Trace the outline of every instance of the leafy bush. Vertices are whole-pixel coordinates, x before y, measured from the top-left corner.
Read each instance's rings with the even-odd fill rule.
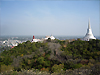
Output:
[[[58,64],[60,65],[55,64],[54,65],[51,69],[52,72],[56,72],[61,73],[62,72],[64,68],[64,64]]]
[[[8,66],[6,65],[1,65],[1,72],[9,71],[13,71],[13,66],[9,65]]]

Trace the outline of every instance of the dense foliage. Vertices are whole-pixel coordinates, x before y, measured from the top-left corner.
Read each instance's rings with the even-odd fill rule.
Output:
[[[82,68],[86,68],[90,70],[92,69],[93,71],[89,73],[92,74],[99,73],[100,67],[100,40],[96,39],[98,40],[83,41],[79,39],[71,42],[68,41],[70,40],[64,40],[62,41],[57,39],[53,40],[48,39],[48,40],[43,42],[43,43],[38,42],[34,43],[32,43],[29,41],[23,43],[9,50],[5,50],[1,53],[0,54],[0,72],[3,72],[11,70],[16,71],[21,71],[22,69],[29,70],[35,68],[33,69],[37,69],[41,71],[46,71],[52,73],[56,72],[61,73],[66,73],[66,70],[72,69],[71,70]],[[95,66],[99,66],[97,70]]]
[[[12,47],[4,46],[1,45],[0,48],[0,53],[4,51],[5,50],[10,50],[11,48]]]
[[[76,40],[78,41],[74,41],[68,44],[67,47],[61,49],[66,52],[63,52],[66,54],[64,55],[69,55],[74,59],[78,58],[85,59],[93,59],[91,58],[95,59],[99,58],[97,57],[100,56],[100,40],[94,40],[86,41]]]

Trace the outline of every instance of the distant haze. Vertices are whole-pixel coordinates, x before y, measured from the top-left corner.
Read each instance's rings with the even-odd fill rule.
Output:
[[[87,32],[88,24],[88,20],[90,17],[90,23],[92,30],[94,36],[99,36],[100,34],[100,25],[99,27],[100,21],[100,9],[100,1],[98,0],[91,1],[93,0],[85,1],[71,1],[67,0],[61,1],[57,0],[47,0],[37,1],[33,0],[29,1],[19,0],[1,0],[0,3],[0,23],[1,21],[0,28],[0,35],[52,35],[50,34],[55,35],[74,36],[85,36],[86,32]]]

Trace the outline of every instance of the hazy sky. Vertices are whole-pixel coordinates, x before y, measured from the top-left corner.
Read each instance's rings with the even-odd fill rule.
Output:
[[[47,1],[43,0],[44,1],[35,1],[13,0],[8,0],[10,1],[5,0],[1,0],[0,3],[0,23],[1,21],[0,28],[0,34],[3,35],[52,35],[57,35],[74,36],[85,36],[85,35],[87,31],[88,24],[88,20],[90,17],[90,22],[93,34],[95,35],[93,36],[99,36],[100,34],[100,17],[100,2],[99,0],[93,1],[94,0],[86,1],[71,1],[67,0],[63,1],[58,0],[57,2],[56,0],[50,1],[52,0]]]

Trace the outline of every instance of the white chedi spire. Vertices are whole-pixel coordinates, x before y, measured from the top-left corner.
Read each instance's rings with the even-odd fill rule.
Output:
[[[90,18],[88,24],[88,29],[91,29],[90,24]]]
[[[85,41],[89,41],[91,39],[97,39],[93,36],[90,24],[90,19],[89,19],[87,32],[84,38]]]

